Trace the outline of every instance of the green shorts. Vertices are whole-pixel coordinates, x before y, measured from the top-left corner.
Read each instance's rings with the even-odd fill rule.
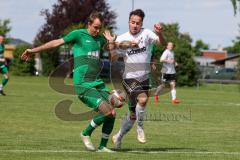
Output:
[[[0,68],[0,72],[3,74],[7,74],[8,73],[8,69],[4,64],[3,67]]]
[[[97,109],[100,104],[104,101],[108,101],[109,93],[109,92],[104,83],[98,85],[93,87],[93,86],[90,87],[82,85],[78,86],[78,97],[81,101],[89,107],[95,109]],[[81,91],[80,93],[79,91],[80,89]]]

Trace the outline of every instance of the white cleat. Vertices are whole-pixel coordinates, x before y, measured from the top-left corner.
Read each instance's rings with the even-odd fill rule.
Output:
[[[81,133],[80,132],[80,137],[82,140],[87,150],[91,151],[95,151],[96,150],[91,141],[90,136],[85,136]]]
[[[115,147],[115,149],[121,149],[121,140],[119,140],[118,135],[118,134],[114,135],[113,134],[112,141],[114,143]]]
[[[98,149],[97,152],[103,152],[110,153],[114,153],[116,152],[112,150],[105,147],[101,148],[103,149]]]
[[[137,131],[137,138],[140,143],[146,143],[146,138],[145,137],[144,130],[142,128],[138,128]]]

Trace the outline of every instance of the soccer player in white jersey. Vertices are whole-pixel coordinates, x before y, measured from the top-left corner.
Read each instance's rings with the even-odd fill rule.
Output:
[[[166,49],[163,53],[160,59],[160,62],[163,63],[162,70],[162,76],[161,78],[162,84],[158,86],[158,87],[155,93],[154,101],[157,103],[158,101],[158,95],[160,94],[161,90],[165,85],[166,81],[168,83],[170,83],[171,88],[172,104],[176,104],[180,103],[176,96],[176,74],[175,65],[177,64],[174,57],[173,47],[173,43],[168,41]]]
[[[125,66],[123,76],[123,86],[126,91],[128,95],[129,101],[129,112],[127,116],[123,121],[122,125],[118,133],[113,136],[112,139],[116,149],[121,149],[121,141],[123,137],[133,126],[137,119],[137,138],[140,143],[145,143],[146,141],[144,132],[143,127],[144,114],[148,98],[149,80],[151,57],[152,55],[150,49],[152,44],[156,44],[158,45],[164,41],[162,34],[162,26],[158,23],[154,25],[154,32],[148,29],[142,28],[143,20],[145,16],[144,12],[140,8],[130,12],[129,19],[129,31],[121,35],[117,36],[116,43],[119,43],[129,41],[137,44],[139,46],[136,48],[132,48],[126,49],[124,60]]]

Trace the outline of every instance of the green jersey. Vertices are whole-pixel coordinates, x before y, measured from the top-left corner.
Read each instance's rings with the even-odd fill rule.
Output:
[[[0,44],[0,59],[3,59],[4,58],[4,54],[5,46],[2,44]],[[4,62],[0,62],[0,68],[4,67]]]
[[[99,79],[99,75],[102,65],[100,59],[100,51],[106,42],[105,37],[104,39],[103,35],[99,35],[95,37],[91,36],[88,32],[87,29],[78,29],[80,30],[75,30],[71,32],[63,38],[65,42],[65,43],[69,43],[73,44],[72,51],[73,51],[74,59],[74,63],[73,80],[75,85],[85,85],[89,87],[93,87],[99,84],[104,83]]]

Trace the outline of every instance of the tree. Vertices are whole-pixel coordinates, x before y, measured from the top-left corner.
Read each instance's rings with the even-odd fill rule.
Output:
[[[234,14],[235,16],[237,13],[237,9],[239,9],[240,10],[239,6],[240,8],[240,0],[231,0],[233,6]]]
[[[115,25],[115,20],[116,16],[115,12],[111,11],[108,3],[105,2],[105,0],[58,0],[56,4],[54,5],[51,14],[48,9],[42,10],[41,15],[45,16],[46,22],[41,28],[34,41],[34,45],[38,45],[60,37],[64,34],[65,29],[71,26],[75,26],[79,24],[79,23],[86,24],[87,18],[93,11],[97,11],[103,14],[104,19],[104,23],[108,28],[112,29],[116,28]],[[43,60],[43,75],[47,75],[59,64],[58,60],[59,56],[59,52],[58,49],[56,49],[46,52],[53,52],[47,55],[43,53],[41,56]]]
[[[201,50],[204,50],[209,49],[209,45],[205,43],[201,40],[197,40],[195,43],[195,45],[193,47],[193,52],[195,55],[196,56],[201,56]]]
[[[240,51],[240,36],[238,36],[237,35],[236,40],[233,41],[234,45],[233,43],[233,46],[232,46],[225,48],[228,52],[235,53],[239,53]],[[240,13],[240,0],[231,0],[233,6],[234,12],[235,17],[237,13],[237,10],[238,8]],[[237,78],[240,79],[240,59],[239,59],[237,67]],[[238,25],[239,27],[240,29],[240,25]]]
[[[192,39],[188,33],[180,33],[178,23],[174,23],[170,24],[163,24],[163,33],[167,43],[169,41],[173,42],[175,47],[174,48],[175,57],[178,64],[177,71],[177,81],[178,85],[183,86],[192,86],[196,84],[197,82],[197,68],[196,64],[193,59],[193,50],[191,45]],[[158,53],[157,59],[159,59],[165,48],[165,46],[161,46],[156,49],[157,55]]]
[[[20,45],[18,46],[17,46],[13,53],[14,54],[14,58],[13,60],[11,70],[12,68],[12,74],[15,75],[24,76],[33,75],[35,71],[35,66],[34,68],[35,63],[33,55],[27,62],[22,61],[21,58],[20,59],[22,53],[28,48],[30,48],[30,45]]]
[[[6,36],[9,31],[10,33],[11,27],[8,25],[10,24],[10,20],[9,19],[1,20],[0,18],[0,35],[2,35]]]

